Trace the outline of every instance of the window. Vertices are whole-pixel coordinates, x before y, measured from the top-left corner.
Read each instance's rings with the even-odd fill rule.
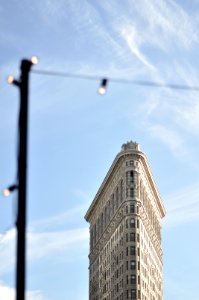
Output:
[[[135,255],[136,254],[135,247],[136,246],[131,246],[130,249],[130,255]]]
[[[128,219],[126,219],[126,228],[128,228]]]
[[[140,276],[138,274],[138,284],[140,284]]]
[[[131,270],[135,270],[136,268],[136,263],[133,259],[130,263],[130,268]]]
[[[135,206],[134,205],[130,205],[130,213],[135,213]]]
[[[131,297],[132,299],[136,299],[136,289],[132,289],[131,292]]]
[[[134,197],[134,188],[130,188],[130,197]]]
[[[135,220],[136,219],[132,218],[130,220],[130,226],[131,228],[135,228]]]
[[[116,189],[116,208],[117,210],[118,206],[119,195],[118,186]]]
[[[130,241],[135,241],[135,233],[130,233]]]
[[[112,201],[111,199],[112,205],[112,214],[114,214],[115,210],[114,196],[114,194],[112,194]]]
[[[128,242],[128,232],[126,235],[126,242]]]
[[[105,223],[105,228],[107,224],[107,207],[105,207],[105,213],[104,211],[105,221],[104,219]]]
[[[137,275],[133,274],[131,276],[131,284],[136,284],[136,276]]]
[[[90,232],[90,247],[92,250],[93,246],[93,229],[91,229]]]
[[[139,233],[137,233],[137,240],[139,243],[140,240]]]
[[[134,172],[133,171],[130,171],[126,172],[126,180],[127,184],[130,184],[134,182]]]
[[[137,219],[137,228],[139,228],[139,219]]]
[[[104,225],[104,217],[102,212],[101,217],[101,233],[103,233]]]

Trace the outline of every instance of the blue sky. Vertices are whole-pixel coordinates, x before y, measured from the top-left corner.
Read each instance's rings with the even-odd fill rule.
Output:
[[[102,97],[96,93],[99,81],[52,77],[31,73],[30,86],[29,156],[28,165],[28,213],[27,300],[43,300],[88,299],[88,263],[89,239],[88,226],[83,217],[114,158],[123,143],[132,140],[140,143],[142,150],[146,153],[167,211],[163,224],[164,280],[164,300],[179,300],[188,299],[197,300],[198,291],[199,245],[198,241],[199,217],[199,167],[198,163],[199,143],[199,92],[147,87],[121,83],[109,82],[107,94]],[[199,65],[198,61],[199,39],[199,0],[164,1],[160,0],[120,1],[37,0],[33,1],[2,0],[0,4],[0,45],[1,49],[0,66],[0,152],[0,189],[14,182],[16,174],[17,120],[19,99],[17,89],[6,84],[5,77],[10,74],[18,76],[20,60],[36,54],[41,61],[34,69],[52,70],[104,77],[154,81],[192,86],[199,86]],[[15,274],[15,228],[16,194],[9,198],[0,197],[0,300],[14,300]]]

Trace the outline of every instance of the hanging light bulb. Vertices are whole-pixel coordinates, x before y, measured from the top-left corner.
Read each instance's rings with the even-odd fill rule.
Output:
[[[9,197],[12,192],[17,189],[18,189],[18,186],[16,185],[12,185],[7,188],[3,190],[3,196],[5,197]]]
[[[10,193],[10,190],[8,189],[4,189],[3,192],[3,196],[5,197],[9,197]]]
[[[13,76],[11,75],[10,74],[7,78],[7,82],[10,84],[13,84],[14,80],[15,80]]]
[[[18,86],[20,86],[20,82],[15,79],[12,75],[9,75],[7,78],[7,80],[8,84],[12,84]]]
[[[31,59],[32,64],[34,64],[34,65],[38,64],[39,61],[37,56],[33,56]]]
[[[98,90],[98,92],[100,95],[104,95],[106,92],[108,80],[104,78],[103,80],[102,78],[101,84]]]

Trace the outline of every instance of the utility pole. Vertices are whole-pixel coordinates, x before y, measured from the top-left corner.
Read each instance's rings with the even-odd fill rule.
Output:
[[[17,246],[16,277],[16,300],[25,300],[25,296],[26,266],[26,205],[27,175],[27,159],[28,137],[28,98],[29,76],[30,71],[32,65],[38,63],[37,57],[33,56],[31,60],[23,59],[21,62],[20,70],[21,70],[20,80],[15,80],[13,76],[8,76],[8,83],[16,85],[19,89],[20,93],[20,100],[19,119],[18,124],[19,128],[18,137],[18,175],[18,182],[4,190],[4,195],[8,197],[10,193],[16,189],[18,189],[18,198],[17,217],[16,221],[17,235]]]
[[[26,204],[27,170],[27,144],[28,122],[28,92],[29,74],[32,62],[25,59],[21,61],[21,73],[19,85],[20,93],[20,99],[19,122],[19,146],[18,169],[18,207],[16,224],[17,230],[17,254],[16,277],[16,300],[25,300],[25,290],[26,268]]]

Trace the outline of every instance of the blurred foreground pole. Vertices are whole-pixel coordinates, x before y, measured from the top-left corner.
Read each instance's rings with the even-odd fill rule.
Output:
[[[17,230],[17,252],[16,275],[16,300],[24,300],[25,298],[26,261],[26,197],[27,175],[27,144],[28,122],[28,90],[29,74],[32,64],[31,60],[21,60],[21,72],[19,88],[20,90],[20,99],[19,122],[19,141],[18,174],[18,208],[16,224]]]

